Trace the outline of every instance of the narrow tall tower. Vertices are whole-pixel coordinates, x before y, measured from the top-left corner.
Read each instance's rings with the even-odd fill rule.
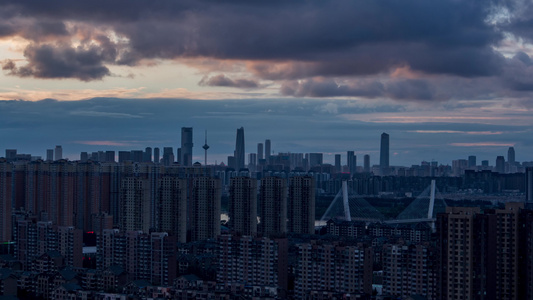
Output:
[[[263,159],[264,158],[263,155],[264,148],[263,143],[258,143],[257,148],[257,157],[258,161]]]
[[[193,128],[191,127],[182,127],[181,132],[181,151],[179,159],[182,166],[192,166],[193,142]]]
[[[206,167],[207,165],[207,150],[210,148],[207,143],[207,129],[205,132],[205,143],[202,147],[205,151],[205,158],[204,163]]]
[[[380,170],[381,176],[388,175],[389,173],[389,135],[386,133],[382,133],[381,137],[380,158]]]
[[[268,165],[270,163],[271,149],[271,142],[268,138],[266,141],[265,139],[265,156],[266,164]]]
[[[530,205],[533,204],[533,167],[528,167],[527,166],[525,175],[526,183],[526,200],[525,202]]]
[[[244,132],[244,128],[242,127],[238,129],[237,130],[236,141],[235,154],[234,154],[236,166],[236,170],[244,169],[245,167],[245,151]]]

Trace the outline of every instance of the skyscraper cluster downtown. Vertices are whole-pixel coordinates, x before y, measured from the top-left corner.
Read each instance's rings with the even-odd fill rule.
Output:
[[[390,136],[386,133],[381,134],[379,164],[371,166],[370,155],[365,153],[362,166],[358,166],[356,151],[347,151],[344,166],[341,154],[335,154],[334,164],[325,163],[323,153],[273,153],[271,139],[257,144],[257,153],[249,153],[247,165],[244,127],[237,128],[235,150],[225,164],[207,165],[209,147],[206,132],[203,164],[194,161],[193,127],[182,127],[180,147],[176,151],[171,147],[157,148],[148,147],[144,150],[81,152],[79,161],[64,159],[61,145],[46,151],[46,160],[8,148],[0,165],[0,296],[53,299],[124,299],[128,298],[207,299],[394,299],[532,299],[533,292],[533,162],[516,162],[514,148],[508,148],[507,157],[497,156],[494,167],[484,160],[478,166],[476,156],[454,160],[451,166],[428,161],[407,168],[390,165]],[[423,211],[426,221],[404,219],[405,211]],[[427,186],[432,186],[432,199],[408,197],[420,195]],[[445,197],[433,209],[434,197]]]

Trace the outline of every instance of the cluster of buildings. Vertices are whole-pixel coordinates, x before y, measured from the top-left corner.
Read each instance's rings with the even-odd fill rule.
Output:
[[[119,152],[117,157],[114,151],[82,153],[79,162],[63,159],[61,146],[47,150],[46,160],[8,150],[0,160],[0,296],[53,299],[128,299],[143,298],[198,299],[465,299],[525,299],[533,297],[533,169],[514,161],[514,151],[509,150],[508,160],[496,171],[478,165],[473,157],[450,168],[430,163],[403,169],[389,165],[389,137],[385,132],[381,137],[380,165],[371,167],[369,155],[365,155],[363,167],[358,166],[355,153],[348,150],[346,167],[341,165],[341,155],[336,156],[334,165],[324,164],[321,153],[272,153],[270,140],[260,143],[245,165],[244,128],[238,128],[234,155],[228,158],[228,165],[208,166],[193,162],[192,128],[182,128],[181,146],[175,154],[173,148],[160,148]],[[495,194],[511,191],[526,201],[487,208],[449,207],[433,221],[411,224],[388,224],[376,221],[331,219],[322,228],[316,228],[316,200],[319,195],[336,194],[345,180],[349,189],[358,194],[374,195],[415,193],[428,186],[429,180],[435,180],[441,189],[451,193],[466,189]],[[222,198],[227,199],[228,222],[221,221]],[[203,147],[207,159],[207,140]]]

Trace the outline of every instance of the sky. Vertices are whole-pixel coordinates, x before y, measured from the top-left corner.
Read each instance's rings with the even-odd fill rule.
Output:
[[[113,0],[78,1],[74,0],[24,1],[0,0],[0,149],[15,148],[20,152],[43,156],[46,149],[60,144],[69,159],[78,159],[80,151],[142,149],[146,147],[179,146],[180,127],[194,127],[195,160],[203,161],[204,130],[208,130],[209,163],[220,162],[234,151],[236,129],[244,126],[247,152],[255,152],[257,143],[271,138],[274,152],[324,152],[330,163],[334,154],[353,150],[359,155],[370,154],[372,163],[378,163],[379,137],[383,131],[391,135],[391,165],[408,165],[435,160],[444,164],[473,154],[494,164],[497,155],[506,155],[508,147],[514,146],[518,161],[533,161],[533,2],[525,0],[403,0],[296,0],[292,1],[198,0]]]

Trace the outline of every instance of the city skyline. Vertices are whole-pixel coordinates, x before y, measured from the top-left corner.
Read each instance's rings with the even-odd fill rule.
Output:
[[[517,148],[517,160],[531,160],[524,154],[533,152],[533,143],[527,139],[533,124],[475,124],[432,121],[418,123],[392,116],[389,107],[366,108],[355,102],[320,100],[259,100],[196,101],[166,99],[161,107],[151,107],[151,99],[92,99],[83,101],[63,102],[49,100],[37,102],[11,101],[0,101],[0,148],[16,148],[24,152],[47,157],[40,149],[49,149],[60,143],[66,148],[64,156],[73,160],[81,151],[106,150],[119,150],[152,146],[180,148],[179,126],[188,126],[212,132],[210,142],[213,146],[209,152],[210,157],[220,161],[233,154],[234,148],[230,146],[231,132],[240,127],[249,128],[248,148],[252,149],[265,138],[273,140],[273,152],[326,152],[325,161],[333,163],[335,154],[341,154],[348,149],[352,149],[358,154],[371,154],[372,164],[378,164],[375,158],[379,156],[379,140],[374,137],[384,130],[392,135],[391,148],[391,165],[408,165],[416,162],[420,158],[427,161],[436,160],[445,162],[475,154],[489,161],[499,155],[505,155],[508,147]],[[347,109],[361,118],[377,118],[369,121],[345,119]],[[392,118],[400,119],[397,123],[378,120],[380,114],[387,114]],[[204,162],[201,153],[196,149],[192,160]],[[202,135],[197,134],[193,142],[199,146],[204,142]],[[179,124],[172,122],[176,113],[181,116]],[[326,111],[335,106],[335,112]],[[164,109],[170,105],[174,110]],[[246,107],[239,105],[245,101]],[[400,106],[392,110],[400,111]],[[385,111],[376,113],[372,110]]]

